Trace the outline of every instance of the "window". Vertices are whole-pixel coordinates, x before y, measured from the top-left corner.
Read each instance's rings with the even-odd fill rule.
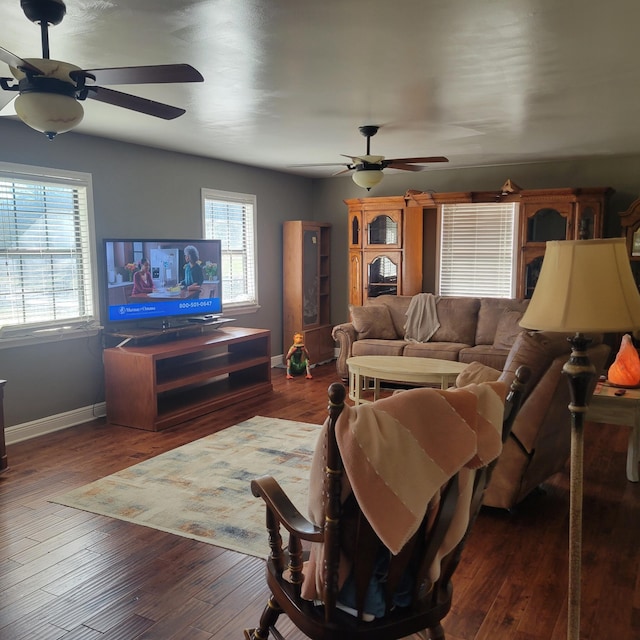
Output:
[[[71,328],[78,323],[86,324],[95,320],[95,311],[92,281],[92,261],[93,233],[90,201],[91,185],[90,175],[0,163],[0,332],[7,336],[25,329]]]
[[[203,189],[202,193],[203,201],[204,237],[208,239],[220,239],[222,243],[222,295],[223,309],[258,306],[257,295],[255,245],[255,221],[256,199],[254,195],[233,193],[208,189]]]
[[[440,216],[439,294],[445,296],[478,296],[511,298],[514,294],[514,251],[516,203],[442,204]]]

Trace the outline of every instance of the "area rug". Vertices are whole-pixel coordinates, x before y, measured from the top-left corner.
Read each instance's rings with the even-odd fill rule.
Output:
[[[267,557],[268,551],[264,502],[250,493],[250,480],[263,475],[274,475],[299,510],[306,516],[309,466],[321,426],[306,423],[258,416],[165,453],[52,499],[52,502],[150,527],[257,557]]]

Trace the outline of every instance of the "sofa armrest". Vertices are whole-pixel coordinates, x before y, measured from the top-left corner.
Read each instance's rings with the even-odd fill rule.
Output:
[[[352,323],[343,323],[334,327],[332,331],[332,338],[338,343],[339,349],[339,353],[336,363],[337,375],[344,381],[348,381],[348,368],[346,362],[348,358],[352,356],[352,346],[357,338],[357,334]]]

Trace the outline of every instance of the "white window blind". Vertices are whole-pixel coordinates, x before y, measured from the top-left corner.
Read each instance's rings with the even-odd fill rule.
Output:
[[[257,297],[255,243],[255,219],[256,199],[254,195],[203,189],[204,237],[208,239],[220,239],[222,243],[222,301],[225,308],[257,305]]]
[[[439,293],[443,296],[478,296],[511,298],[514,294],[514,246],[516,203],[467,203],[445,205],[441,206],[440,229]]]
[[[43,170],[39,175],[34,167],[28,167],[33,173],[11,170],[8,166],[0,166],[0,330],[12,327],[33,327],[60,326],[79,321],[93,321],[95,312],[92,284],[92,234],[90,229],[88,198],[91,177],[87,174],[65,174],[58,176],[51,170]]]

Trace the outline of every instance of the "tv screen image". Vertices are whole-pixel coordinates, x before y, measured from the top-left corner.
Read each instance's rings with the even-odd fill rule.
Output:
[[[109,323],[159,321],[165,326],[173,319],[204,316],[214,318],[222,313],[221,268],[221,241],[200,239],[164,240],[136,239],[106,239],[104,243],[104,275],[106,286],[106,319]]]

